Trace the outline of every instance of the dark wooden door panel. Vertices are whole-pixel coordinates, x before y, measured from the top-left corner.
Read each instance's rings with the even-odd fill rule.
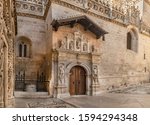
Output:
[[[76,66],[77,67],[73,67],[70,72],[70,88],[69,88],[71,96],[72,95],[82,95],[86,93],[86,73],[84,69],[82,67]]]

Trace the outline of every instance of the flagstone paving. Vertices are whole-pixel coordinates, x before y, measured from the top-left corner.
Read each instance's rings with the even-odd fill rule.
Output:
[[[115,90],[113,90],[108,93],[104,93],[99,95],[91,96],[86,96],[88,95],[82,96],[73,96],[68,98],[64,98],[63,100],[52,98],[29,98],[16,98],[16,107],[19,108],[73,108],[77,107],[84,108],[150,108],[150,84],[144,84],[142,85],[132,86]]]

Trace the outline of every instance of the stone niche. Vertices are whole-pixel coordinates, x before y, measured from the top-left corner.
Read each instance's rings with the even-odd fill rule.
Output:
[[[63,97],[70,96],[71,94],[70,90],[71,82],[70,84],[71,75],[71,71],[74,67],[78,67],[82,68],[85,72],[85,83],[84,81],[86,87],[84,95],[93,95],[99,92],[100,88],[100,85],[98,79],[98,65],[100,61],[100,54],[98,50],[96,45],[94,45],[94,42],[90,41],[86,35],[88,34],[83,34],[82,31],[78,30],[79,31],[74,31],[76,32],[66,34],[64,37],[60,38],[59,37],[55,43],[57,44],[55,49],[53,49],[52,56],[52,76],[51,85],[53,86],[51,91],[53,91],[53,96],[56,97]],[[72,95],[80,95],[80,93],[75,93]],[[59,33],[56,32],[57,36]]]

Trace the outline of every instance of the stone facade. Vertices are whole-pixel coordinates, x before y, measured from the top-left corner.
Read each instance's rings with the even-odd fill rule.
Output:
[[[42,74],[47,82],[46,87],[50,95],[57,97],[70,96],[69,87],[70,89],[70,72],[73,67],[78,66],[82,67],[86,73],[86,95],[92,95],[96,94],[120,87],[149,82],[150,60],[149,56],[150,52],[149,50],[150,46],[149,43],[150,37],[149,16],[150,3],[146,0],[136,0],[127,2],[123,0],[109,0],[105,1],[101,0],[98,1],[94,0],[52,0],[35,3],[27,1],[18,0],[16,1],[17,13],[17,18],[18,32],[15,45],[16,49],[16,75],[21,72],[26,74],[25,76],[28,83],[26,84],[36,84],[37,80],[37,73]],[[97,39],[93,33],[89,30],[90,26],[85,27],[77,22],[71,25],[61,25],[56,31],[52,25],[53,20],[58,20],[64,19],[77,18],[81,16],[87,16],[94,24],[108,32],[104,37]],[[23,57],[19,55],[19,44],[27,45],[27,55]],[[131,36],[132,43],[130,49],[127,48],[128,34]],[[34,10],[31,9],[34,4]]]
[[[14,2],[10,0],[11,1],[4,0],[0,0],[0,107],[13,107],[14,105],[14,98],[13,94],[14,90],[14,47],[15,31],[15,25]]]

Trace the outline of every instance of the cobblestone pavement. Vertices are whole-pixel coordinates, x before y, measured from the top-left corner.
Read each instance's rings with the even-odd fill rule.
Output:
[[[32,99],[30,98],[31,99],[21,98],[16,98],[16,106],[14,107],[19,108],[75,108],[75,106],[69,104],[64,102],[64,101],[57,99],[53,98],[49,98],[45,99],[46,98],[41,99],[37,99],[37,98]]]
[[[108,93],[104,93],[99,95],[93,96],[86,96],[88,95],[82,96],[74,96],[67,98],[63,99],[63,101],[59,99],[49,98],[37,99],[39,98],[30,99],[20,98],[16,98],[16,107],[19,108],[72,108],[76,107],[87,108],[150,108],[150,84],[141,84],[143,85],[131,86],[127,87],[118,89],[111,91]]]

